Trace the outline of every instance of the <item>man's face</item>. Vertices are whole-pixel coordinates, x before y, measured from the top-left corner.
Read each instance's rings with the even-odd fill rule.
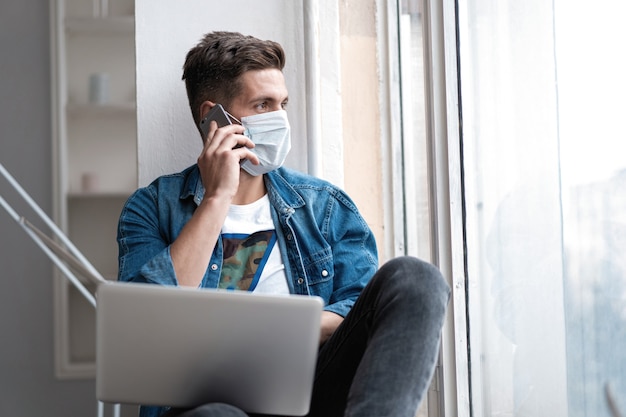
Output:
[[[282,71],[275,69],[246,71],[240,78],[242,88],[241,92],[231,103],[230,108],[225,109],[240,121],[242,117],[285,109],[288,99],[288,93]]]

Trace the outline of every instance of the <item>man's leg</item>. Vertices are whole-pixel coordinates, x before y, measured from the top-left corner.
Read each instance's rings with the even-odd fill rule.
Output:
[[[440,335],[450,290],[440,273],[434,266],[414,258],[402,257],[388,262],[378,271],[364,290],[342,324],[320,351],[309,417],[353,417],[374,416],[413,417],[427,389],[432,376],[439,349]]]
[[[210,403],[212,404],[207,404],[191,409],[172,409],[163,415],[163,417],[247,417],[247,414],[235,407],[227,404],[219,403]]]

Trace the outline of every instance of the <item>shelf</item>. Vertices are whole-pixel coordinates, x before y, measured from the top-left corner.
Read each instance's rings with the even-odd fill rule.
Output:
[[[91,116],[95,117],[106,116],[104,117],[113,116],[134,116],[136,112],[136,104],[133,102],[126,103],[104,104],[105,105],[86,103],[82,104],[72,103],[68,104],[66,109],[69,117],[78,117]]]
[[[92,34],[96,35],[107,34],[127,34],[131,35],[134,34],[134,28],[135,20],[134,16],[120,16],[118,17],[94,18],[68,18],[65,20],[65,24],[68,34]]]
[[[137,187],[137,143],[134,18],[134,0],[98,0],[92,3],[81,0],[52,0],[53,9],[59,18],[53,20],[51,30],[54,41],[53,54],[54,135],[55,159],[53,177],[60,194],[55,204],[55,220],[74,244],[106,279],[113,280],[117,278],[117,226],[124,203]],[[55,280],[55,355],[56,375],[61,378],[93,378],[95,370],[95,310],[66,279]],[[108,74],[106,104],[97,104],[90,92],[91,77],[101,73]],[[90,290],[95,289],[85,277],[79,276],[80,280],[88,284]],[[100,11],[103,17],[96,17],[94,7]]]
[[[130,190],[128,191],[111,191],[93,192],[71,191],[67,194],[67,197],[73,200],[79,200],[102,199],[115,199],[126,200],[131,195],[134,190]]]

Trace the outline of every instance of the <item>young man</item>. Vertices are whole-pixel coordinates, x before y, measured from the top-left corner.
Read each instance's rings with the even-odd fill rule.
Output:
[[[282,71],[286,60],[280,44],[230,32],[210,32],[187,55],[183,74],[193,118],[199,127],[206,114],[220,103],[233,123],[222,127],[211,121],[197,164],[177,174],[160,177],[131,196],[122,211],[118,231],[120,280],[196,287],[223,288],[262,292],[320,295],[325,302],[320,332],[320,349],[309,416],[376,416],[413,417],[428,387],[437,357],[440,332],[450,291],[437,269],[417,259],[405,257],[392,260],[378,270],[376,245],[372,233],[350,198],[340,189],[324,181],[281,167],[290,145],[290,131],[285,109],[289,97]],[[226,404],[208,404],[193,410],[141,407],[140,416],[246,416],[244,412]]]

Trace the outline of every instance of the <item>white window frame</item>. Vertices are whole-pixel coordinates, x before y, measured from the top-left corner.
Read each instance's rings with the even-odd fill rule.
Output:
[[[433,238],[435,242],[435,262],[449,281],[452,291],[447,317],[444,326],[442,338],[443,385],[444,414],[448,416],[470,417],[470,395],[469,378],[467,304],[463,211],[460,109],[457,65],[458,61],[456,1],[452,0],[427,0],[425,13],[426,63],[426,73],[429,129],[429,135],[431,139],[432,175],[434,198]]]
[[[458,59],[456,3],[451,0],[427,0],[426,5],[426,64],[428,68],[427,82],[428,88],[429,135],[432,139],[433,190],[435,190],[434,231],[437,264],[449,282],[452,292],[448,313],[443,331],[442,342],[444,408],[446,416],[470,417],[470,410],[467,305],[463,212],[463,189],[462,178],[460,109],[457,66]]]
[[[432,262],[438,266],[452,289],[451,298],[442,334],[441,367],[436,375],[441,381],[443,416],[469,417],[471,413],[470,402],[467,307],[466,302],[466,279],[463,212],[460,109],[458,80],[457,21],[455,0],[424,0],[425,79],[427,133],[430,144],[429,156],[432,214],[431,221],[433,256]],[[398,255],[406,254],[405,223],[405,208],[393,202],[393,196],[401,196],[404,188],[402,183],[391,179],[403,178],[403,182],[412,180],[403,176],[401,154],[392,150],[399,148],[401,142],[400,119],[401,112],[400,97],[398,30],[398,0],[385,0],[378,2],[379,64],[381,79],[381,120],[385,212],[385,223],[393,225],[393,233],[387,234],[384,243],[387,253]]]

